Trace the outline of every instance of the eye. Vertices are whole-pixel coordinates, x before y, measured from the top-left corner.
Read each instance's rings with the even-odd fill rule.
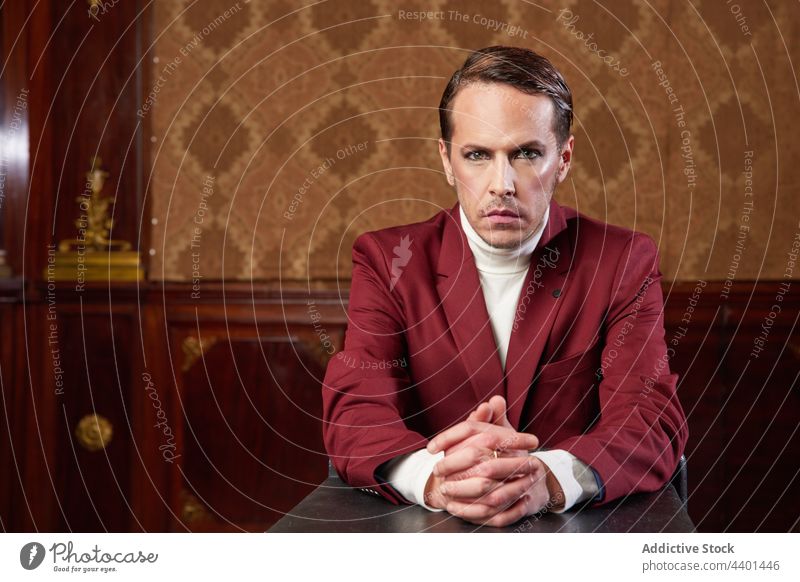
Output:
[[[474,150],[464,154],[464,158],[470,161],[477,161],[489,158],[484,151],[480,150]]]
[[[540,151],[525,148],[521,148],[518,152],[524,159],[535,159],[542,156]]]

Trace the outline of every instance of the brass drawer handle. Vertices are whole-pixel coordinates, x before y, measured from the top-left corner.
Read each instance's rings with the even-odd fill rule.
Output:
[[[89,451],[93,452],[101,450],[105,448],[111,440],[113,436],[113,427],[109,420],[100,415],[94,414],[90,414],[83,417],[78,423],[75,429],[75,436],[82,447]]]
[[[197,523],[210,520],[210,514],[208,509],[202,504],[198,498],[186,490],[182,490],[180,494],[182,501],[181,517],[184,523],[188,524]]]

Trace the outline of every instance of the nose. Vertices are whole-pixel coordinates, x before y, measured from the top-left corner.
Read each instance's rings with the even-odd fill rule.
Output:
[[[492,168],[492,174],[489,189],[490,194],[494,196],[500,196],[515,195],[515,190],[514,185],[515,173],[513,167],[504,156],[497,156],[495,163]]]

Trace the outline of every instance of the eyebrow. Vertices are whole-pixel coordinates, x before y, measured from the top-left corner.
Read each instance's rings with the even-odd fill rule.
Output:
[[[512,151],[518,151],[522,149],[537,148],[543,149],[546,147],[544,143],[538,140],[531,140],[514,147]],[[463,152],[467,150],[475,150],[492,151],[488,148],[477,144],[466,144],[460,147],[460,151]]]

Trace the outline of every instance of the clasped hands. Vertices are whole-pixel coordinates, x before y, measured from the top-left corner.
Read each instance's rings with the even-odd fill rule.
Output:
[[[539,441],[533,434],[517,432],[507,420],[505,398],[495,395],[490,400],[479,405],[466,420],[440,433],[429,442],[427,449],[430,453],[445,452],[445,457],[436,464],[425,488],[426,503],[435,508],[442,509],[471,523],[500,527],[514,523],[524,517],[539,512],[550,500],[561,501],[554,506],[563,505],[563,493],[558,483],[541,460],[530,455],[529,451],[538,447]]]

